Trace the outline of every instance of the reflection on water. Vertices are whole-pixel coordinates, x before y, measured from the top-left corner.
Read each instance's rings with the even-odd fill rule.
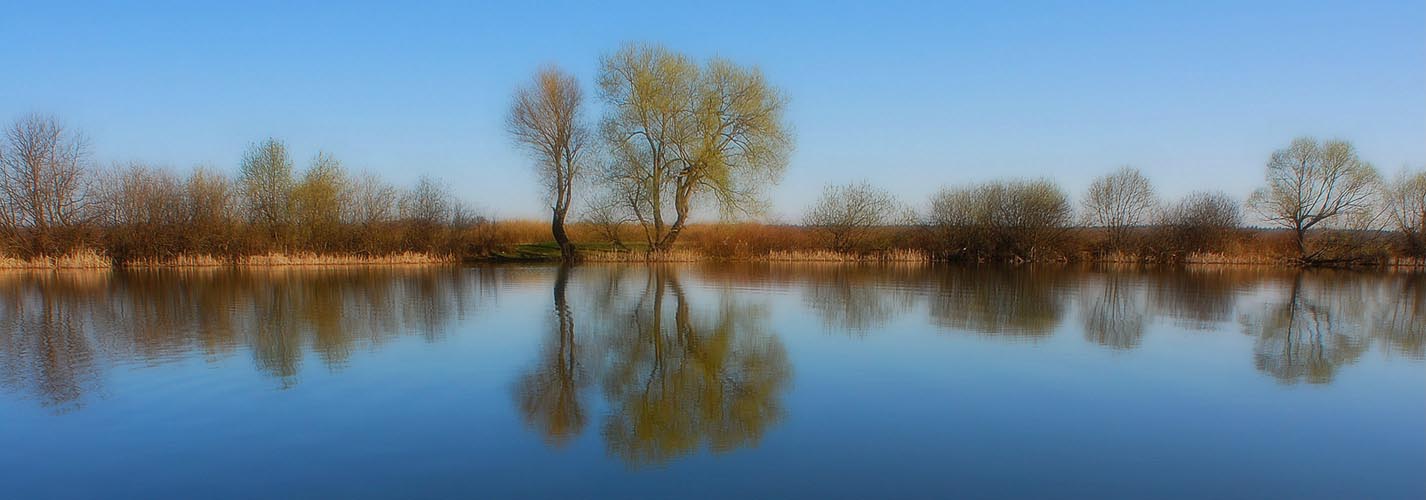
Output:
[[[534,292],[543,317],[517,318],[515,330],[500,333],[532,346],[508,377],[512,399],[500,402],[553,449],[566,449],[587,436],[625,465],[660,465],[705,450],[714,454],[752,448],[789,419],[795,360],[771,318],[777,313],[807,315],[826,342],[873,342],[894,325],[908,325],[925,337],[1037,349],[1054,337],[1132,357],[1165,328],[1187,330],[1186,335],[1251,336],[1241,351],[1220,353],[1283,383],[1328,384],[1374,349],[1418,363],[1426,354],[1426,278],[1410,273],[1293,272],[1237,269],[1170,270],[748,264],[742,265],[324,269],[253,271],[222,270],[94,273],[14,273],[0,275],[0,388],[58,413],[81,412],[100,397],[122,397],[127,387],[106,382],[118,367],[245,359],[279,391],[299,386],[313,363],[338,375],[364,351],[379,354],[393,339],[408,338],[438,346],[464,334],[456,325],[514,316],[497,313],[501,294]]]
[[[104,368],[97,358],[104,357],[115,363],[156,364],[197,356],[215,360],[246,350],[258,369],[273,376],[282,387],[297,383],[306,351],[312,352],[328,368],[340,370],[354,350],[374,348],[396,335],[413,334],[438,342],[448,323],[478,309],[484,295],[494,293],[491,275],[466,273],[454,268],[425,268],[421,269],[228,271],[79,273],[15,273],[0,275],[0,381],[62,410],[82,405],[85,393],[101,388]]]
[[[1341,367],[1355,362],[1369,347],[1373,340],[1383,341],[1386,348],[1418,359],[1422,357],[1421,342],[1426,326],[1419,313],[1424,299],[1419,276],[1395,275],[1365,279],[1358,275],[1338,272],[1323,272],[1310,274],[1298,274],[1277,285],[1282,291],[1257,309],[1246,313],[1242,320],[1245,333],[1257,337],[1253,358],[1259,369],[1286,383],[1302,381],[1319,384],[1331,382]]]
[[[753,444],[782,416],[779,399],[789,386],[790,366],[781,342],[764,327],[765,309],[739,302],[730,291],[719,293],[716,302],[699,304],[691,298],[675,270],[661,266],[630,273],[628,269],[592,268],[579,270],[592,281],[590,302],[600,306],[580,322],[569,305],[568,284],[572,269],[560,268],[554,283],[554,325],[533,370],[519,378],[517,399],[528,424],[557,446],[584,431],[588,418],[583,392],[596,378],[608,409],[600,432],[610,452],[631,464],[659,464],[705,446],[715,453]]]

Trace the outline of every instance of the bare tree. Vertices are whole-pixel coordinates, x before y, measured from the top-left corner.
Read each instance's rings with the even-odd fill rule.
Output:
[[[1393,181],[1384,186],[1383,197],[1387,214],[1390,220],[1402,234],[1409,251],[1417,257],[1426,256],[1426,170],[1413,173],[1402,170]]]
[[[575,249],[565,230],[565,223],[573,198],[574,186],[581,176],[589,153],[590,133],[583,116],[583,94],[575,77],[555,67],[550,67],[540,71],[529,85],[517,89],[507,120],[507,129],[517,143],[526,148],[537,161],[537,172],[546,189],[552,211],[551,231],[565,261],[575,259]]]
[[[1228,233],[1241,225],[1242,216],[1238,201],[1225,193],[1216,191],[1202,192],[1191,193],[1164,211],[1161,224],[1169,232],[1166,244],[1177,251],[1188,252],[1211,251],[1220,250]]]
[[[395,215],[399,192],[397,188],[387,183],[378,176],[369,172],[358,175],[352,182],[347,183],[347,192],[342,198],[348,201],[343,208],[343,219],[346,224],[369,226],[390,221]]]
[[[644,229],[651,250],[665,250],[671,247],[684,227],[699,197],[713,198],[724,215],[757,211],[761,200],[761,188],[780,178],[793,142],[783,120],[786,98],[755,68],[746,68],[722,59],[712,59],[701,67],[685,56],[656,45],[628,45],[602,59],[599,83],[602,97],[609,109],[601,127],[612,157],[604,178]],[[665,212],[672,208],[672,222]]]
[[[1049,180],[1013,180],[992,182],[968,187],[943,189],[933,197],[929,224],[939,243],[943,257],[954,259],[1007,259],[1017,261],[1033,261],[1048,258],[1050,248],[1071,221],[1072,211],[1068,198],[1060,188]]]
[[[282,141],[271,139],[251,145],[242,160],[239,180],[249,213],[250,221],[263,227],[271,239],[282,240],[290,220],[292,204],[291,197],[294,184],[292,162]]]
[[[54,118],[41,115],[30,115],[18,120],[5,130],[0,150],[0,228],[11,241],[30,253],[43,254],[60,250],[53,240],[55,231],[70,228],[79,223],[86,206],[85,176],[89,166],[90,151],[88,141],[80,134],[72,132]]]
[[[1346,141],[1332,140],[1320,143],[1315,139],[1305,137],[1294,140],[1288,148],[1275,151],[1268,161],[1266,175],[1267,185],[1254,192],[1247,202],[1249,206],[1268,221],[1293,231],[1300,261],[1306,263],[1314,261],[1317,253],[1309,253],[1306,243],[1307,232],[1320,224],[1339,219],[1359,219],[1370,212],[1372,199],[1378,183],[1378,175],[1371,165],[1359,159],[1353,146]]]
[[[1154,216],[1158,203],[1150,181],[1135,168],[1124,166],[1112,173],[1096,178],[1091,184],[1083,201],[1084,216],[1088,225],[1102,227],[1108,229],[1110,246],[1119,250],[1125,245],[1129,230],[1134,227],[1147,224]]]
[[[874,228],[901,223],[897,218],[902,211],[895,197],[889,192],[863,181],[858,183],[826,186],[821,196],[804,216],[804,224],[826,235],[830,241],[833,250],[841,252],[851,251],[866,238]]]

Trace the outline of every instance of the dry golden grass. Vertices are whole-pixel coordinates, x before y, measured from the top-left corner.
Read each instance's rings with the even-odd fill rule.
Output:
[[[895,249],[882,252],[864,253],[850,253],[827,250],[793,250],[785,251],[777,250],[769,252],[764,256],[752,260],[779,262],[927,262],[931,260],[931,255],[923,251],[908,249]]]
[[[0,256],[0,269],[99,269],[112,267],[111,260],[103,253],[90,249],[81,249],[62,256],[52,257],[38,257],[23,259],[4,256]]]
[[[237,265],[253,267],[312,266],[389,265],[418,265],[452,263],[458,260],[456,256],[409,252],[397,254],[372,256],[310,253],[286,254],[274,253],[245,257],[238,260]]]

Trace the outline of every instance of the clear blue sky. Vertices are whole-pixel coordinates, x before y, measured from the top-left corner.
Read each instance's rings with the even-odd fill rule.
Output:
[[[499,217],[535,216],[543,207],[527,161],[508,141],[502,122],[512,90],[542,64],[556,63],[574,72],[592,89],[598,56],[626,41],[653,41],[701,57],[716,54],[759,67],[789,94],[798,147],[782,183],[772,190],[773,214],[793,221],[825,183],[869,179],[918,204],[940,186],[1007,176],[1051,176],[1077,195],[1093,176],[1124,164],[1140,167],[1170,198],[1194,189],[1219,188],[1243,197],[1260,181],[1266,156],[1300,134],[1347,138],[1385,172],[1426,165],[1426,1],[1374,2],[1120,2],[974,3],[814,2],[768,6],[762,2],[632,3],[453,2],[447,5],[365,5],[353,2],[292,6],[285,2],[5,2],[0,14],[0,117],[7,121],[29,112],[50,113],[87,132],[100,162],[140,160],[183,170],[202,163],[233,171],[246,144],[272,135],[287,141],[301,165],[319,148],[335,153],[350,169],[374,171],[405,185],[423,172],[442,177],[463,197]]]

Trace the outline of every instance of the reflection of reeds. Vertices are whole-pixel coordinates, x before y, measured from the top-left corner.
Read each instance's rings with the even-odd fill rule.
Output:
[[[717,257],[692,249],[676,249],[669,251],[660,252],[616,251],[581,251],[581,259],[591,262],[696,262],[719,261],[764,262],[931,262],[931,255],[918,250],[901,249],[878,252],[860,253],[837,252],[828,250],[774,250],[765,254],[736,257]]]

